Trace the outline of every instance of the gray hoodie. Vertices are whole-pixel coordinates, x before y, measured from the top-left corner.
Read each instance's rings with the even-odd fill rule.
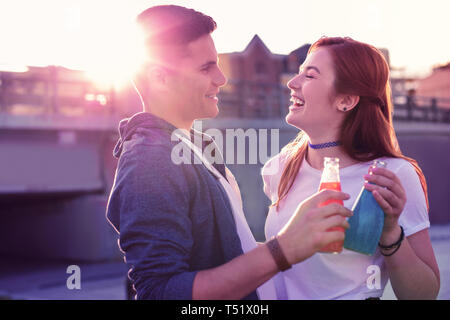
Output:
[[[171,134],[176,128],[165,121],[149,113],[139,113],[128,119],[121,120],[119,127],[120,136],[113,153],[119,160],[114,183],[108,203],[107,218],[119,234],[119,245],[130,268],[129,275],[137,293],[137,299],[192,299],[192,286],[197,271],[220,266],[243,253],[237,232],[228,196],[215,176],[209,172],[203,164],[174,164],[171,159],[172,148],[180,142],[171,141]],[[223,164],[212,164],[225,176],[225,168]],[[255,290],[245,299],[258,299]],[[208,136],[203,147],[214,141]]]

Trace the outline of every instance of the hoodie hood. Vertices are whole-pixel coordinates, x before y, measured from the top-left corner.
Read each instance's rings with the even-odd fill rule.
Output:
[[[145,112],[141,112],[134,115],[131,118],[127,118],[120,121],[118,131],[119,129],[119,138],[114,148],[113,154],[115,158],[119,158],[123,150],[124,142],[131,139],[135,133],[144,134],[150,139],[156,140],[161,139],[162,135],[166,134],[170,136],[177,128],[166,121],[150,113]],[[215,168],[226,178],[224,162],[222,154],[217,148],[213,148],[211,152],[212,159],[209,160]],[[202,143],[202,150],[203,150],[215,141],[208,135],[196,130],[190,129],[190,136],[192,142],[195,135],[199,136]],[[218,164],[214,160],[218,158],[221,159]],[[167,141],[171,140],[168,136]]]
[[[130,118],[126,118],[120,121],[118,130],[119,132],[119,138],[114,148],[113,154],[115,158],[119,158],[122,152],[124,142],[131,139],[134,133],[135,134],[139,128],[152,129],[158,129],[163,130],[170,134],[177,128],[164,120],[155,116],[155,115],[145,112],[141,112],[134,115]]]

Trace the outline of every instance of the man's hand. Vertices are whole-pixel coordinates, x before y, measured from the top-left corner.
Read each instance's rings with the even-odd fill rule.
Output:
[[[333,199],[338,200],[345,200],[349,199],[349,195],[342,192],[331,190],[322,190],[300,203],[292,217],[285,226],[278,234],[278,240],[283,251],[289,263],[294,264],[302,261],[308,258],[325,246],[331,243],[344,240],[345,233],[340,231],[327,231],[329,228],[338,226],[347,229],[349,225],[346,218],[352,216],[352,211],[335,202],[319,208],[319,204]]]

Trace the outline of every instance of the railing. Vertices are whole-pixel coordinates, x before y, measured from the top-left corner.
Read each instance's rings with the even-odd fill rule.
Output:
[[[287,114],[290,103],[290,91],[287,87],[280,84],[250,82],[248,81],[243,81],[239,82],[229,82],[226,87],[222,88],[219,94],[219,100],[220,112],[219,117],[260,118],[278,118],[283,117]]]
[[[115,98],[117,93],[113,90],[101,91],[90,82],[84,79],[65,79],[58,75],[58,68],[50,67],[47,74],[35,75],[29,75],[5,72],[0,72],[0,113],[15,115],[53,114],[70,116],[95,115],[106,115],[114,113],[125,106],[118,105]],[[220,114],[218,118],[284,118],[288,112],[288,108],[290,104],[290,91],[286,86],[279,84],[243,81],[239,82],[230,81],[221,91],[219,95]],[[400,121],[439,122],[450,123],[450,99],[412,96],[394,96],[394,119]]]
[[[394,102],[394,120],[403,121],[433,122],[450,123],[450,98],[440,98],[417,96],[396,96],[393,98]]]
[[[79,76],[64,77],[59,75],[59,71],[57,67],[49,67],[43,69],[38,73],[32,74],[22,73],[0,72],[0,113],[16,115],[57,115],[76,116],[90,114],[109,114],[114,112],[114,98],[115,94],[114,90],[100,90],[94,86],[94,84]]]
[[[283,85],[248,82],[231,82],[219,93],[220,109],[219,117],[225,118],[230,117],[270,118],[277,117],[285,117],[288,112],[288,108],[290,104],[290,89]],[[393,119],[399,121],[438,122],[450,123],[450,98],[441,98],[401,95],[393,96],[394,110]]]

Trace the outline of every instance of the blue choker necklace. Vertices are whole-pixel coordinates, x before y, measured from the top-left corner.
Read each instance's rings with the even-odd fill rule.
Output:
[[[311,147],[313,149],[322,149],[326,148],[333,147],[341,145],[341,142],[339,141],[334,141],[332,142],[328,142],[321,144],[310,144],[312,143],[308,142],[309,147]]]

